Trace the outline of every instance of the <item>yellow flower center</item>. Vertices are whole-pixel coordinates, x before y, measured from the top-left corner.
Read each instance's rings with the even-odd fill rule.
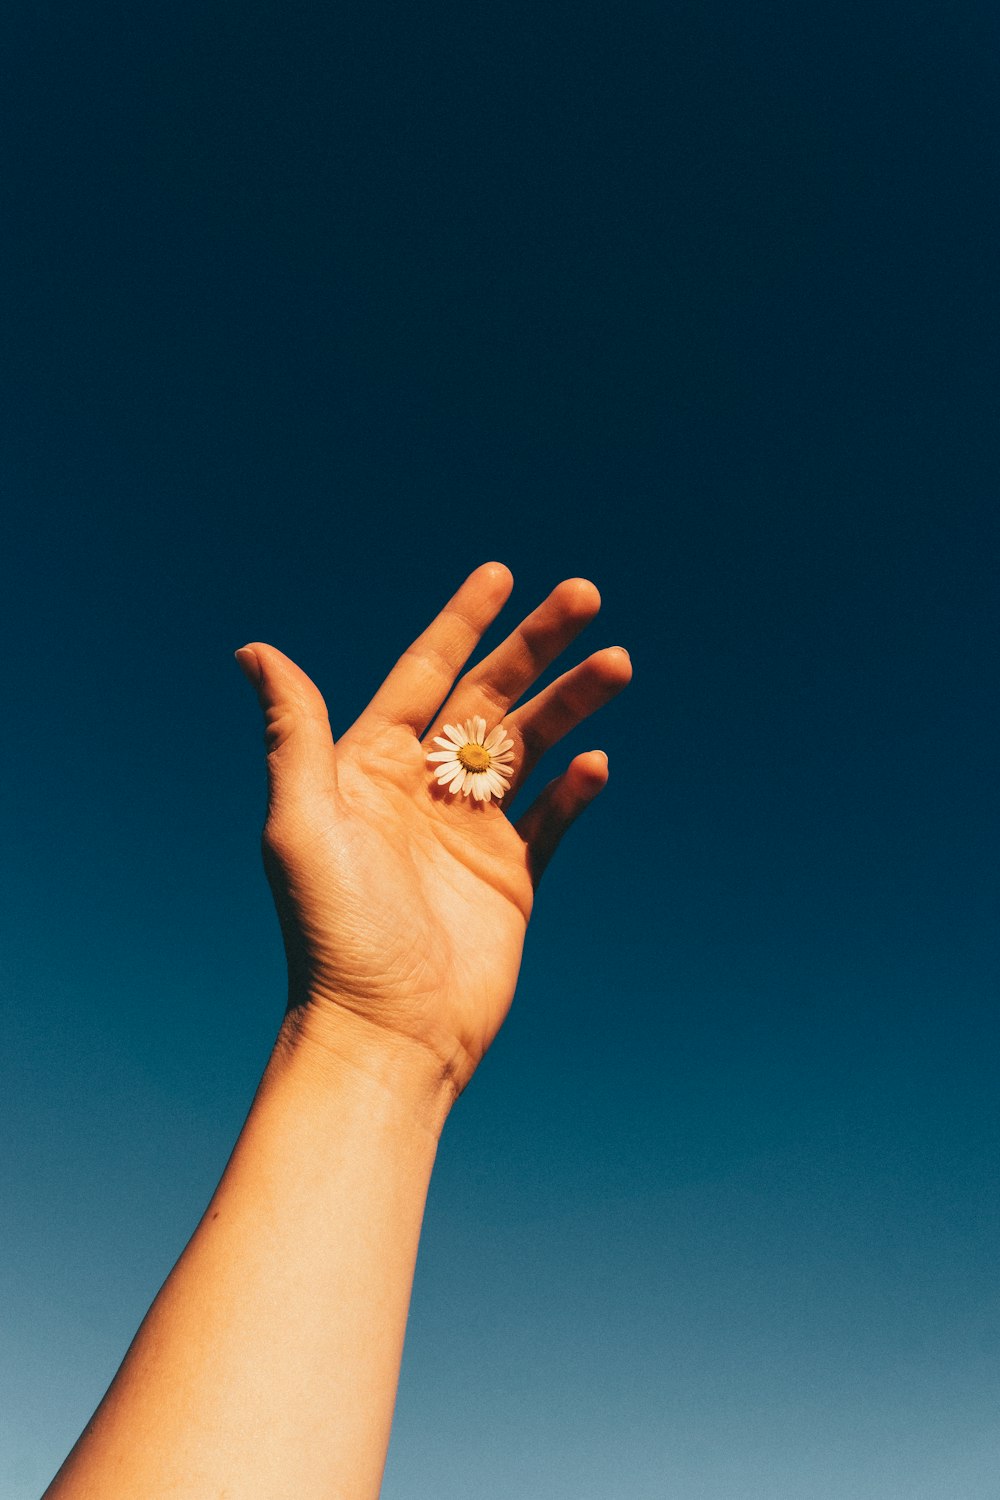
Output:
[[[467,743],[458,750],[457,757],[461,765],[467,770],[473,772],[487,771],[491,762],[490,753],[481,745],[474,743]]]

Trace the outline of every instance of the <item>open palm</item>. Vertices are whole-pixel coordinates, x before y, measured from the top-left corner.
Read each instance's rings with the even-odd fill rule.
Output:
[[[577,756],[515,824],[497,802],[478,802],[437,785],[426,757],[443,726],[482,716],[490,728],[502,720],[515,745],[509,803],[546,749],[627,684],[631,673],[628,655],[618,647],[601,650],[510,711],[599,608],[598,590],[584,579],[564,582],[486,658],[456,682],[459,671],[508,598],[514,580],[503,565],[489,562],[476,570],[397,664],[362,715],[334,746],[323,696],[305,673],[274,647],[255,642],[237,655],[256,686],[266,719],[270,802],[262,847],[289,958],[289,1007],[311,1015],[349,1017],[389,1046],[415,1042],[432,1053],[460,1091],[500,1027],[513,997],[535,885],[564,830],[607,781],[607,759],[597,750]]]

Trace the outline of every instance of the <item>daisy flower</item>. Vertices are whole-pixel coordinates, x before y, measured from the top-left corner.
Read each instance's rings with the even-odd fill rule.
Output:
[[[499,802],[510,785],[513,763],[512,751],[514,742],[502,724],[486,734],[486,719],[477,716],[467,720],[462,728],[447,723],[444,727],[444,737],[436,736],[433,743],[443,748],[428,753],[427,760],[435,765],[435,776],[439,786],[447,786],[452,794],[460,793],[477,801],[489,802],[493,797]]]

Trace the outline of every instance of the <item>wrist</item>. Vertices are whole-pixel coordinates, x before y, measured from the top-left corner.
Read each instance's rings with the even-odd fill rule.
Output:
[[[324,999],[290,1004],[278,1033],[270,1067],[293,1073],[303,1088],[324,1095],[349,1089],[365,1095],[368,1107],[385,1118],[416,1126],[436,1142],[460,1089],[453,1070],[429,1047]]]

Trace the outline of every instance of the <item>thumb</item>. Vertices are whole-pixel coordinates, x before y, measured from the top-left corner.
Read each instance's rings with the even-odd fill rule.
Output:
[[[236,661],[255,689],[264,715],[269,785],[269,811],[293,797],[299,798],[331,788],[334,778],[333,741],[325,702],[319,690],[307,675],[289,658],[270,645],[254,641],[235,652]]]

